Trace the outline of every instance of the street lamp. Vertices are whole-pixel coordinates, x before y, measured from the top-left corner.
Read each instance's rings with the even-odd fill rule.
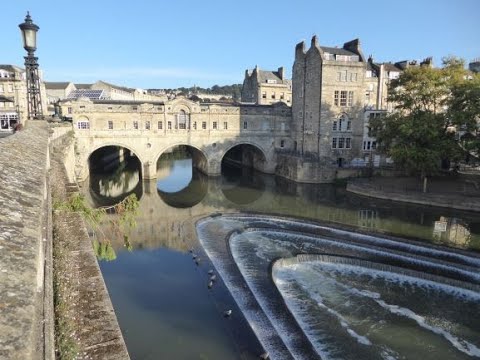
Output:
[[[19,27],[22,33],[22,36],[24,48],[27,52],[27,56],[24,57],[25,61],[26,78],[27,96],[28,116],[29,119],[43,119],[43,112],[41,98],[39,74],[38,73],[38,59],[34,54],[36,47],[36,34],[39,28],[36,24],[34,24],[28,11],[24,23],[20,24]]]

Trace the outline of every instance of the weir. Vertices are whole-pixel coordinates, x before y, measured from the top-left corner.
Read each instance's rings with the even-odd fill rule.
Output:
[[[436,343],[435,357],[440,358],[464,358],[480,356],[480,345],[475,338],[475,331],[480,331],[475,323],[479,308],[480,290],[478,275],[480,268],[480,256],[451,249],[447,251],[439,247],[399,238],[368,235],[294,219],[263,215],[229,214],[201,220],[197,226],[199,240],[245,314],[263,345],[275,358],[283,359],[285,348],[296,359],[331,358],[381,359],[407,355],[412,351],[426,354],[421,342]],[[408,321],[420,339],[418,344],[400,340],[398,344],[387,342],[383,346],[381,333],[367,327],[382,321],[381,313],[390,314],[393,320],[387,320],[388,327],[398,327],[399,336],[409,336],[402,329],[402,322]],[[247,295],[235,296],[237,289],[248,287]],[[473,333],[454,330],[461,327],[472,328]],[[272,345],[276,335],[284,346]],[[382,288],[391,289],[393,296],[389,293],[382,294]],[[372,313],[359,310],[379,308]],[[441,317],[432,323],[430,318]],[[357,306],[349,306],[350,300]],[[342,301],[338,296],[346,296]],[[445,297],[450,299],[446,305]]]

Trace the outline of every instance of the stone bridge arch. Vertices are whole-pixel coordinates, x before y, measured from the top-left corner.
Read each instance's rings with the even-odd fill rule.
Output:
[[[253,155],[253,159],[242,159],[242,165],[247,166],[253,167],[255,169],[265,173],[274,173],[275,169],[275,153],[273,147],[269,144],[262,144],[257,142],[251,141],[239,140],[227,145],[221,154],[219,167],[221,165],[224,159],[228,152],[237,147],[241,147],[243,146],[247,147],[247,151],[252,151],[251,155]]]
[[[143,178],[146,164],[144,156],[141,151],[131,144],[125,142],[110,140],[112,141],[103,141],[87,146],[77,143],[77,147],[76,152],[77,152],[75,169],[75,174],[77,178],[81,181],[87,179],[90,174],[89,160],[92,154],[96,151],[103,148],[111,146],[116,147],[124,148],[128,150],[135,155],[138,159],[141,165],[141,178]]]

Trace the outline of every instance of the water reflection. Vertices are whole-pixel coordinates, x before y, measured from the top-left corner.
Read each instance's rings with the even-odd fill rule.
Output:
[[[158,162],[159,181],[137,181],[138,169],[131,169],[127,166],[112,177],[93,175],[90,184],[85,190],[94,206],[111,205],[134,191],[140,200],[137,226],[126,234],[110,233],[108,228],[103,230],[111,240],[112,248],[117,257],[115,261],[100,263],[101,268],[132,358],[170,358],[180,359],[203,358],[254,359],[263,351],[248,325],[241,317],[226,321],[221,315],[225,307],[233,307],[234,315],[239,312],[229,292],[220,280],[212,289],[207,289],[208,271],[212,266],[197,240],[195,225],[198,219],[216,212],[246,211],[298,217],[345,225],[375,232],[388,233],[470,250],[480,251],[480,217],[474,213],[399,204],[387,201],[366,198],[348,193],[344,188],[331,185],[296,184],[284,179],[237,168],[225,169],[226,173],[219,178],[208,178],[192,167],[191,156],[173,156]],[[195,265],[188,251],[192,247],[201,257],[200,265]],[[207,323],[210,332],[204,331]],[[129,240],[127,245],[124,240],[126,235]]]

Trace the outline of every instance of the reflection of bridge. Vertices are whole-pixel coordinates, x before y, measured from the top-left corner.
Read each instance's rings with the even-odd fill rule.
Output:
[[[241,163],[267,173],[274,173],[276,164],[275,149],[289,146],[290,138],[291,109],[283,103],[271,105],[261,105],[202,104],[181,98],[168,102],[151,102],[147,103],[135,102],[80,99],[75,101],[66,101],[62,103],[62,112],[72,117],[76,141],[76,175],[79,180],[85,179],[89,174],[88,159],[95,150],[108,146],[120,146],[128,149],[139,158],[142,168],[142,179],[153,179],[157,177],[156,168],[157,162],[161,155],[175,145],[187,145],[193,148],[194,165],[207,175],[219,175],[221,171],[221,162],[227,151],[239,145],[243,146]]]

